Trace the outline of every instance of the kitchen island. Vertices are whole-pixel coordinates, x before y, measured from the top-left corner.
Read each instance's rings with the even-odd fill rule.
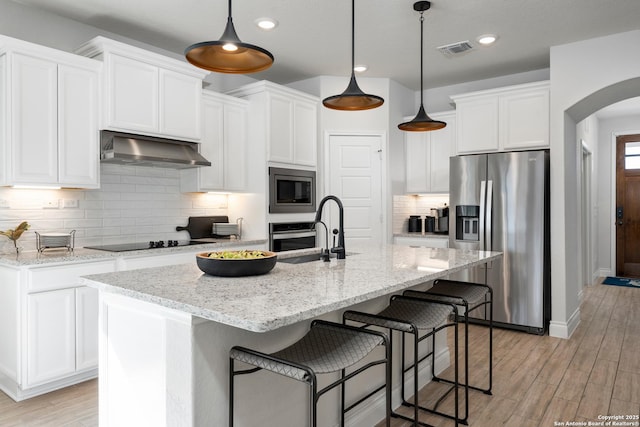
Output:
[[[350,307],[375,312],[385,307],[389,295],[409,288],[428,287],[428,282],[452,273],[499,259],[501,253],[456,250],[441,248],[416,248],[394,245],[353,247],[345,260],[317,261],[301,264],[278,263],[268,275],[240,278],[207,277],[194,263],[88,276],[82,279],[86,285],[98,288],[100,292],[100,423],[104,426],[137,425],[199,425],[227,426],[228,392],[228,351],[234,345],[241,345],[267,352],[275,351],[295,341],[305,334],[312,319],[317,318],[339,321],[342,310]],[[268,373],[261,373],[238,380],[237,396],[237,426],[299,426],[307,411],[305,385]],[[350,414],[350,425],[372,425],[383,417],[383,395]],[[320,401],[321,423],[334,424],[337,417],[337,395],[330,394]],[[350,390],[359,390],[379,384],[384,375],[355,380]],[[448,352],[444,344],[435,357],[441,369],[448,365]]]

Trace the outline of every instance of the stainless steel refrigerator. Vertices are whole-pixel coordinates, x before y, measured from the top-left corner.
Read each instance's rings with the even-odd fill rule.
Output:
[[[547,330],[550,317],[550,261],[549,228],[549,155],[547,151],[522,151],[450,157],[450,189],[449,238],[450,248],[499,251],[503,253],[502,261],[455,274],[454,279],[485,283],[493,288],[494,308],[493,320],[501,326],[542,334]],[[472,316],[478,318],[488,317],[487,313],[477,313]]]

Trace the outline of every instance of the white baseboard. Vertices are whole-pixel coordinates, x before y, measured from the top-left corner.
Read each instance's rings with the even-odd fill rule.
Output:
[[[365,427],[369,427],[375,425],[385,418],[385,397],[384,390],[381,391],[348,413],[345,419],[345,423],[350,426]],[[436,353],[435,366],[436,375],[440,373],[449,367],[450,361],[450,356],[448,347],[447,347]],[[419,384],[424,385],[431,380],[431,361],[429,357],[421,363],[418,374],[419,378]],[[401,400],[400,396],[401,390],[400,382],[397,382],[392,389],[392,408],[396,408],[401,405]],[[413,390],[413,372],[408,372],[405,377],[405,390]]]
[[[566,339],[570,338],[570,337],[580,323],[580,310],[578,307],[570,317],[567,322],[551,321],[549,327],[549,336],[561,338]]]
[[[37,386],[23,389],[14,381],[6,376],[0,375],[0,389],[12,399],[17,402],[38,396],[47,393],[98,377],[98,369],[96,368],[78,374]]]
[[[603,277],[612,276],[616,275],[612,272],[612,270],[608,268],[606,269],[602,268],[598,270],[597,277]],[[595,283],[595,278],[594,281]]]

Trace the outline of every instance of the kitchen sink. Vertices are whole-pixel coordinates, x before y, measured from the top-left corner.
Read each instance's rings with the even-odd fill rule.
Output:
[[[296,256],[289,257],[281,259],[278,259],[278,262],[281,262],[293,264],[298,264],[317,261],[321,260],[321,253],[311,253],[313,254],[308,254]],[[351,252],[347,252],[346,256],[355,255],[358,253]],[[336,255],[331,253],[331,259],[334,260]]]
[[[309,254],[296,256],[280,259],[279,257],[278,262],[281,262],[293,264],[298,264],[316,261],[319,261],[322,254],[318,253]]]

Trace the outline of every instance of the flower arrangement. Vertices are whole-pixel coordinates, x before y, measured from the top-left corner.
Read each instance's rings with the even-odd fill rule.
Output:
[[[16,248],[16,252],[19,252],[19,249],[17,245],[17,241],[24,232],[31,227],[26,221],[22,221],[15,229],[11,229],[4,231],[0,231],[0,235],[4,235],[13,241],[14,247]]]

